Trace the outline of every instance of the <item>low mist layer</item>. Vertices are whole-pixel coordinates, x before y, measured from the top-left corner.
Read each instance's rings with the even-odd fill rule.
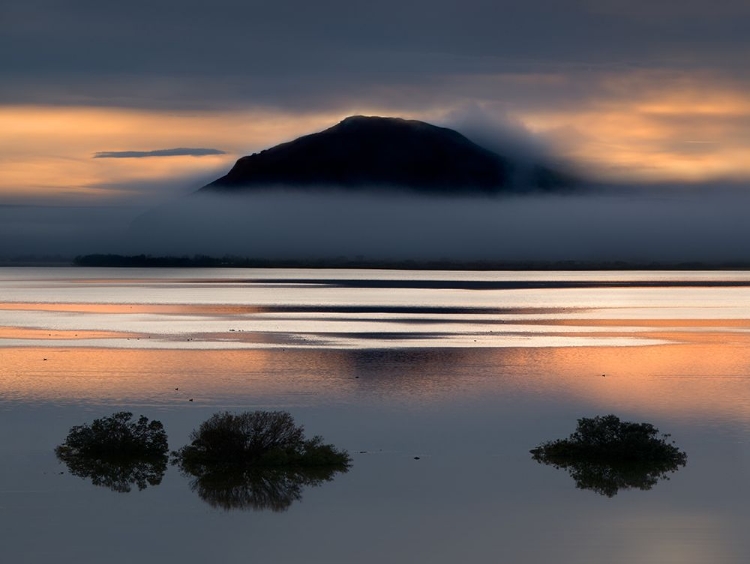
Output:
[[[624,189],[582,194],[461,198],[365,194],[352,195],[337,191],[304,194],[290,190],[277,190],[240,196],[194,195],[143,213],[137,208],[47,208],[11,206],[0,207],[0,255],[7,258],[25,255],[61,255],[67,257],[91,253],[238,256],[268,259],[435,260],[468,261],[488,260],[537,261],[608,261],[713,262],[750,260],[750,223],[746,219],[750,193],[740,188],[702,188],[689,192],[664,189]]]

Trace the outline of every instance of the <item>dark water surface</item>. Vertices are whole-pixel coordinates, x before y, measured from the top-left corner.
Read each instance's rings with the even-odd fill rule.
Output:
[[[737,563],[750,561],[750,333],[750,272],[477,273],[365,271],[18,269],[0,269],[0,558],[5,562],[394,562]],[[122,494],[71,474],[53,455],[71,427],[124,409],[163,421],[172,449],[186,444],[190,431],[215,412],[222,410],[285,409],[308,429],[353,454],[352,470],[320,485],[304,487],[286,507],[214,504],[171,466],[159,484]],[[566,472],[533,462],[528,451],[542,441],[569,435],[579,418],[608,413],[655,424],[688,453],[688,464],[648,490],[621,490],[612,498],[579,488]]]

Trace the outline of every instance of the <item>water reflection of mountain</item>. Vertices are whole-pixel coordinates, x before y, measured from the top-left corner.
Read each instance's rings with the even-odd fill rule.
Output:
[[[333,469],[329,467],[284,469],[278,468],[246,469],[219,469],[193,468],[189,470],[183,467],[182,474],[192,477],[190,488],[204,501],[213,507],[227,510],[253,510],[257,511],[270,510],[276,512],[286,511],[296,501],[300,501],[305,487],[315,487],[332,480],[338,472],[346,473],[347,469]]]
[[[60,460],[65,463],[70,473],[75,476],[86,479],[90,479],[93,485],[105,487],[117,492],[125,493],[130,492],[134,485],[141,491],[149,486],[155,486],[160,484],[166,471],[168,459],[165,454],[164,456],[144,459],[136,457],[125,457],[104,459],[74,456],[59,456]]]

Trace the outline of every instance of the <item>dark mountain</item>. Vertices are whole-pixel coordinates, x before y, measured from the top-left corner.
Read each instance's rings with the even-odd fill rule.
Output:
[[[511,191],[535,189],[551,190],[570,186],[574,183],[565,175],[538,164],[520,164],[477,145],[456,131],[417,121],[393,118],[353,116],[324,131],[306,136],[239,159],[228,174],[204,187],[199,191],[231,193],[278,186],[306,189],[317,187],[345,188],[349,191],[376,188],[406,188],[416,192],[438,194],[492,194]]]

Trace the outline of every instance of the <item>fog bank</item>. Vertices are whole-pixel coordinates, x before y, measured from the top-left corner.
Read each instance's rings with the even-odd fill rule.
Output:
[[[263,192],[240,196],[189,196],[144,213],[138,208],[49,208],[0,206],[0,255],[7,258],[22,255],[74,255],[94,253],[237,256],[268,259],[326,259],[346,257],[353,260],[560,261],[750,261],[750,223],[746,219],[750,192],[739,189],[705,188],[691,192],[662,190],[612,190],[601,193],[485,198],[437,198],[400,195],[350,194],[335,191],[307,194],[296,191]]]
[[[300,259],[345,257],[370,259],[457,260],[566,260],[705,261],[750,260],[750,222],[745,221],[750,194],[703,191],[688,194],[611,192],[604,195],[521,196],[494,198],[431,198],[394,195],[379,196],[336,193],[305,194],[294,192],[262,193],[234,198],[195,196],[139,218],[120,247],[120,251],[165,254],[231,254],[264,258]]]

